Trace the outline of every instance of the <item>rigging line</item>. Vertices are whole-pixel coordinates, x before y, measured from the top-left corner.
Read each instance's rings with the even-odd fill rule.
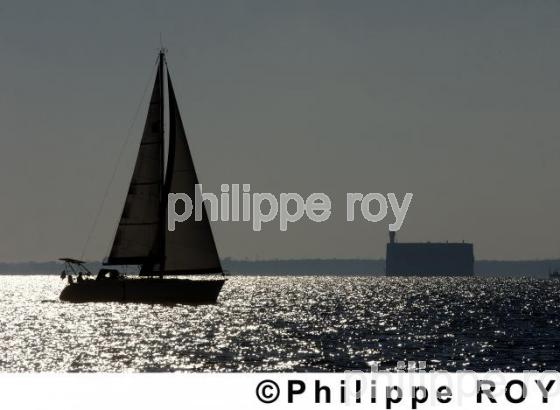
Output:
[[[117,171],[126,147],[130,138],[133,127],[136,122],[141,107],[146,97],[146,94],[149,88],[156,66],[157,68],[158,59],[157,57],[154,66],[150,72],[150,76],[143,91],[141,99],[137,107],[132,121],[129,127],[125,138],[119,152],[109,183],[106,187],[103,197],[89,232],[81,254],[80,259],[83,259],[92,237],[103,209],[111,187],[112,187]]]

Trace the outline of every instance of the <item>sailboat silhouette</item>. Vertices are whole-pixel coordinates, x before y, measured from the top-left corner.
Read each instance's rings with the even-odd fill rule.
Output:
[[[222,277],[202,280],[171,278],[165,276],[209,274],[224,275],[206,211],[203,206],[201,220],[190,219],[176,226],[174,232],[166,229],[168,193],[182,192],[194,199],[196,186],[199,182],[191,155],[166,62],[164,49],[159,52],[158,68],[144,129],[134,170],[121,216],[108,258],[104,261],[104,265],[140,265],[140,278],[125,277],[113,269],[101,269],[95,280],[83,280],[81,274],[77,283],[72,281],[61,291],[60,300],[74,302],[107,302],[112,301],[158,303],[215,303],[226,279]],[[167,167],[165,171],[164,145],[165,79],[167,79],[169,114],[169,141]],[[66,265],[83,267],[84,262],[64,257]]]

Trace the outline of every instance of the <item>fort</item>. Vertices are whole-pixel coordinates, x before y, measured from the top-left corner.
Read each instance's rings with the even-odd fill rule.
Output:
[[[396,232],[390,231],[390,239],[386,251],[386,276],[470,276],[474,275],[474,252],[472,243],[433,243],[429,242],[423,243],[396,243]]]

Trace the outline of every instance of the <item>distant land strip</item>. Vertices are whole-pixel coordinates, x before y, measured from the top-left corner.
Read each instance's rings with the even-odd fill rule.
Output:
[[[258,260],[240,260],[225,258],[222,262],[223,268],[231,274],[248,275],[371,275],[376,276],[385,274],[385,259],[292,259]],[[523,276],[548,277],[549,271],[560,270],[560,259],[543,260],[505,261],[480,260],[475,262],[475,275],[480,276],[497,276],[501,277],[508,276],[518,277]],[[54,261],[46,262],[16,262],[0,263],[0,274],[9,275],[30,275],[59,274],[63,267],[62,263]],[[92,272],[96,272],[101,267],[101,262],[90,262],[87,266]],[[135,271],[129,268],[130,274]]]

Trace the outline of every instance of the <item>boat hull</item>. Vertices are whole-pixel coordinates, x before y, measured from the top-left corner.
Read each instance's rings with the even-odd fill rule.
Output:
[[[60,295],[60,301],[77,303],[96,302],[148,303],[153,304],[211,304],[216,303],[219,294],[226,279],[206,280],[136,278],[125,278],[112,280],[88,280],[78,283],[68,284],[62,291]]]

